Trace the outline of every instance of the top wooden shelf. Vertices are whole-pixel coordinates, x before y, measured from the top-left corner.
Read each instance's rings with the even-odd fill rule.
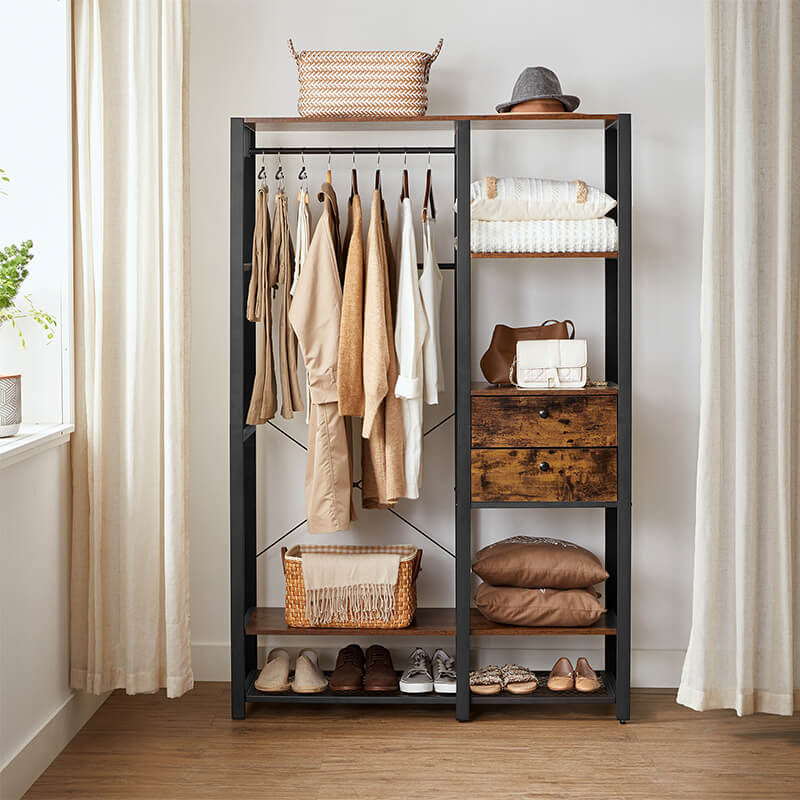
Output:
[[[619,114],[589,114],[560,112],[558,113],[519,114],[451,115],[430,115],[422,117],[245,117],[245,123],[256,131],[285,131],[292,130],[337,131],[362,130],[369,125],[378,130],[406,130],[410,129],[429,130],[452,130],[453,122],[465,120],[472,122],[472,130],[558,129],[605,129],[618,119]]]

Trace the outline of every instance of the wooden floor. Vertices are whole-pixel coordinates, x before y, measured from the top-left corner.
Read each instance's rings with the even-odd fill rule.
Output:
[[[674,703],[674,692],[636,691],[630,724],[621,727],[607,708],[585,707],[572,712],[536,706],[480,708],[471,724],[456,723],[451,708],[251,706],[247,721],[234,723],[229,717],[228,684],[204,682],[180,700],[166,700],[163,695],[129,697],[115,692],[31,789],[26,798],[137,799],[196,798],[288,800],[332,800],[355,797],[367,800],[447,800],[451,798],[556,800],[661,799],[702,800],[800,798],[800,714],[788,719],[761,715],[740,720],[731,712],[694,713]]]

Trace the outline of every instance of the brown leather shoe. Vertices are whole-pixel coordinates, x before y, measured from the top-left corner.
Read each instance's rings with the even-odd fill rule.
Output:
[[[398,678],[389,651],[384,647],[377,645],[371,645],[366,652],[366,667],[364,679],[364,691],[397,691],[399,687]]]
[[[329,688],[333,691],[358,691],[362,689],[364,674],[364,654],[360,646],[352,643],[338,652],[335,668],[329,679]]]
[[[585,657],[580,657],[577,661],[575,667],[575,687],[578,691],[587,693],[596,691],[602,687],[597,675]]]
[[[557,692],[570,690],[574,688],[574,671],[571,663],[567,657],[561,657],[555,663],[550,673],[547,683],[548,689]]]

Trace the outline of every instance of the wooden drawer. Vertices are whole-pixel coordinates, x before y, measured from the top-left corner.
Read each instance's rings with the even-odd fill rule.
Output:
[[[472,448],[547,447],[615,447],[617,443],[617,400],[615,395],[517,394],[508,396],[472,396]]]
[[[575,502],[582,501],[609,502],[617,500],[617,448],[566,448],[506,449],[495,448],[491,449],[473,449],[471,453],[472,502]]]

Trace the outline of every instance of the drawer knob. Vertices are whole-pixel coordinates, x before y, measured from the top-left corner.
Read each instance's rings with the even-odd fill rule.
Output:
[[[539,464],[539,467],[540,471],[544,472],[548,472],[550,470],[550,466],[548,462],[544,461]]]
[[[544,408],[538,411],[540,418],[545,419],[549,418],[549,412],[547,408]]]

